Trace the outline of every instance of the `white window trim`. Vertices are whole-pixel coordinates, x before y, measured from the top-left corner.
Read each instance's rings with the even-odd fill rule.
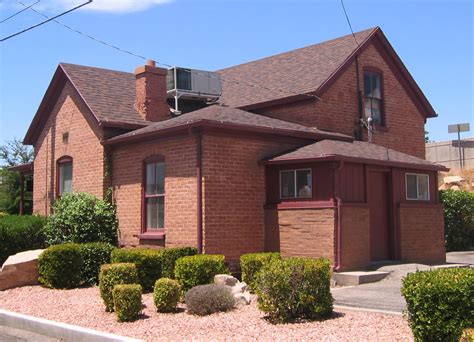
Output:
[[[297,179],[296,174],[297,171],[309,171],[310,173],[311,179],[311,183],[313,182],[312,172],[312,168],[303,168],[299,169],[294,169],[280,170],[279,173],[279,182],[278,187],[279,185],[279,191],[280,199],[300,199],[302,198],[296,196],[297,189],[296,182]],[[294,180],[295,196],[291,197],[282,197],[281,178],[282,172],[293,172],[294,174]],[[311,195],[310,199],[313,198],[313,188],[312,183],[311,185]],[[304,198],[307,199],[309,198]]]
[[[413,201],[429,201],[430,199],[430,178],[428,174],[412,173],[405,173],[405,184],[406,196],[406,200]],[[412,175],[417,176],[417,182],[416,186],[417,198],[409,198],[408,195],[408,188],[407,177],[408,175]],[[429,198],[425,199],[420,198],[420,196],[418,192],[418,176],[426,177],[428,181],[427,182],[428,192],[427,190],[428,197]]]

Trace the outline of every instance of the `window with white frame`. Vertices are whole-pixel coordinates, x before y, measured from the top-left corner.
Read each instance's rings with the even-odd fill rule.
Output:
[[[406,189],[406,196],[407,200],[429,200],[429,175],[423,174],[405,173]]]
[[[298,169],[296,170],[286,170],[280,171],[280,198],[312,198],[312,180],[311,169]]]

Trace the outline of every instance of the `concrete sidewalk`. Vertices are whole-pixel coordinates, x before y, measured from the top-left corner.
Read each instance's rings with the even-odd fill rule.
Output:
[[[349,287],[332,288],[331,291],[335,300],[335,305],[348,306],[350,307],[401,312],[407,307],[404,299],[400,292],[402,278],[406,276],[408,273],[412,273],[418,270],[423,271],[431,269],[431,267],[423,264],[398,264],[396,265],[383,266],[377,269],[377,271],[384,271],[391,272],[386,278],[378,282]],[[447,253],[447,263],[467,264],[474,267],[474,251],[469,252],[455,252]]]

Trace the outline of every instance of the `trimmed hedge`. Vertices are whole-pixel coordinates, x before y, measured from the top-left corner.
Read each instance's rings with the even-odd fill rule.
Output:
[[[78,287],[81,283],[81,274],[83,266],[83,259],[79,244],[64,244],[49,247],[39,256],[38,261],[39,282],[47,287],[54,288],[71,288]]]
[[[209,284],[205,285],[201,285],[194,287],[188,291],[185,297],[186,306],[187,306],[188,313],[201,316],[219,312],[230,311],[235,305],[235,300],[230,290],[227,286],[220,284]]]
[[[407,303],[407,307],[409,323],[416,341],[459,341],[464,329],[474,327],[474,268],[461,268],[459,269],[442,269],[408,274],[402,281],[403,285],[401,291]]]
[[[144,292],[151,292],[156,281],[157,280],[162,277],[162,251],[157,249],[145,248],[125,248],[121,249],[116,249],[112,251],[111,258],[111,263],[134,263],[137,267],[139,282],[142,285]]]
[[[201,255],[188,256],[180,258],[176,261],[175,272],[175,277],[178,281],[185,292],[196,286],[212,283],[216,274],[228,274],[229,272],[225,264],[225,257],[222,255],[215,255],[199,254]]]
[[[179,283],[175,280],[167,278],[162,278],[157,280],[154,287],[153,299],[158,312],[172,312],[176,310],[177,305],[180,298],[181,290]]]
[[[114,307],[117,317],[118,322],[126,322],[136,320],[140,314],[142,310],[142,289],[141,285],[137,284],[124,284],[120,285],[115,285],[112,292]]]
[[[65,193],[53,204],[53,213],[49,218],[45,230],[47,241],[50,245],[72,242],[75,243],[100,242],[106,242],[117,246],[117,240],[118,222],[114,205],[108,202],[86,193]]]
[[[99,274],[101,265],[110,263],[111,256],[111,252],[116,248],[110,244],[98,242],[93,242],[91,243],[80,244],[80,250],[83,260],[83,267],[81,275],[81,279],[86,285],[90,286],[97,285],[99,281]]]
[[[6,260],[10,256],[22,251],[46,248],[46,237],[44,232],[44,228],[47,221],[45,217],[37,216],[32,216],[0,215],[0,267]]]
[[[441,201],[444,207],[445,235],[446,251],[458,251],[467,250],[472,246],[474,246],[474,193],[463,191],[446,190],[440,192]]]
[[[110,312],[114,310],[113,296],[112,292],[115,285],[130,284],[134,284],[138,283],[138,273],[135,264],[131,263],[117,263],[115,264],[108,264],[102,265],[100,269],[99,280],[99,284],[100,294],[103,300],[106,307],[106,311]]]
[[[331,316],[333,309],[333,300],[330,290],[331,264],[328,259],[322,258],[318,259],[302,258],[291,258],[283,260],[275,260],[266,264],[257,275],[256,292],[258,296],[258,306],[260,310],[268,314],[271,321],[276,322],[287,322],[302,319],[318,319],[327,318]]]
[[[166,248],[162,250],[163,261],[162,264],[162,276],[164,277],[174,279],[174,272],[176,261],[180,258],[186,256],[190,256],[198,254],[197,248],[193,247],[175,247],[173,248]]]
[[[281,259],[280,253],[248,253],[250,254],[245,254],[240,257],[240,264],[242,275],[242,279],[249,287],[252,292],[255,292],[256,288],[256,278],[257,274],[261,269],[265,265],[270,262]]]

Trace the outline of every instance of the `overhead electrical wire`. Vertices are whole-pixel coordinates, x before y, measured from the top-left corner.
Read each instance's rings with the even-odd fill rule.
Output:
[[[3,42],[14,37],[33,29],[45,24],[57,18],[76,10],[86,5],[90,4],[93,0],[88,0],[88,1],[71,9],[59,14],[44,21],[35,25],[29,27],[4,38],[0,39],[0,42]],[[31,6],[29,9],[34,10]]]
[[[4,19],[0,21],[0,24],[5,22],[10,19],[18,15],[27,10],[33,6],[39,3],[41,1],[39,0],[34,3],[26,7],[15,13]]]
[[[353,37],[357,45],[359,46],[359,43],[356,37],[351,24],[349,17],[345,8],[345,6],[343,0],[340,0],[342,7],[343,10],[348,24],[351,31]]]
[[[176,66],[156,60],[117,46],[83,32],[72,27],[54,18],[51,18],[45,14],[31,7],[30,10],[69,30],[105,46],[135,57],[144,60],[153,60],[156,64],[171,68]],[[221,76],[219,77],[194,71],[195,74],[221,80],[225,82],[238,84],[250,87],[263,89],[269,91],[277,91],[286,95],[305,96],[312,99],[321,101],[320,97],[314,94],[308,93],[300,93],[289,90],[282,90],[280,89],[267,87],[256,83],[237,80],[227,76],[225,77]],[[27,5],[18,0],[16,2],[27,8]]]

